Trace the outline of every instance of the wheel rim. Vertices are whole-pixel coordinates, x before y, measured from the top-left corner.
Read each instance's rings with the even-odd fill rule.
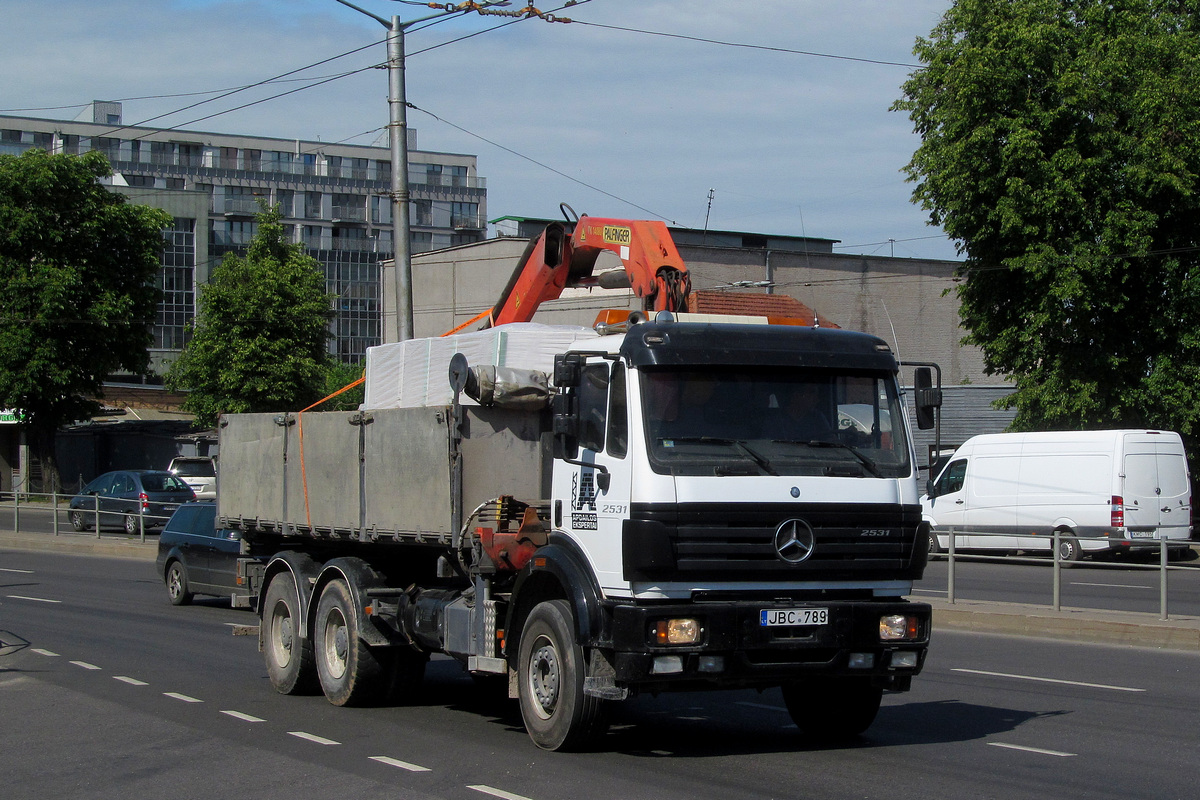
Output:
[[[330,677],[334,679],[339,679],[346,674],[348,666],[349,637],[345,618],[339,609],[331,607],[325,619],[323,641],[323,659]]]
[[[558,653],[553,643],[546,637],[540,636],[534,645],[529,664],[527,677],[531,691],[530,695],[534,700],[533,709],[541,719],[547,719],[552,715],[557,705],[560,689],[561,673]]]
[[[271,648],[274,661],[281,667],[285,667],[290,663],[294,638],[293,621],[286,603],[281,601],[276,604],[272,612],[271,625]]]
[[[172,598],[176,598],[180,596],[182,592],[182,581],[179,566],[174,564],[171,569],[168,587],[169,593]]]
[[[128,534],[134,534],[138,532],[138,526],[134,516],[127,516],[125,520],[125,529]]]

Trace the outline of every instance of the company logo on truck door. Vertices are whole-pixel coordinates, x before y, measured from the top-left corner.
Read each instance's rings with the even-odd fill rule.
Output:
[[[580,530],[597,530],[596,497],[596,490],[594,478],[595,471],[585,467],[572,476],[572,505],[571,524],[573,529]]]
[[[603,231],[603,239],[606,243],[622,245],[630,245],[632,236],[631,228],[618,226],[604,226]]]
[[[779,559],[790,564],[799,564],[811,556],[815,546],[815,535],[810,525],[803,520],[795,519],[789,519],[779,525],[774,533],[773,545]]]

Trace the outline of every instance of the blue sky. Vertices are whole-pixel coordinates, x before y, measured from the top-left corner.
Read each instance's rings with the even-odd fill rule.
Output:
[[[406,38],[409,121],[420,149],[475,154],[488,186],[488,216],[558,216],[560,202],[592,215],[663,219],[682,226],[737,230],[840,239],[839,251],[957,259],[954,247],[910,200],[911,188],[901,172],[918,143],[907,116],[888,110],[915,62],[911,52],[916,37],[928,35],[951,0],[763,0],[745,1],[591,0],[560,10],[562,0],[537,7],[577,21],[569,24],[527,20],[499,27],[506,19],[463,14],[431,26],[413,25]],[[194,130],[380,144],[387,113],[387,73],[369,67],[384,61],[383,27],[333,0],[58,0],[5,0],[0,7],[0,113],[71,119],[92,99],[123,100],[126,124],[166,115],[149,124]],[[386,0],[357,0],[356,4],[380,16],[412,20],[435,12],[427,7]],[[214,97],[217,90],[245,86],[331,59],[294,75],[303,81],[269,84],[181,112],[182,107]],[[309,89],[319,78],[355,73]],[[250,107],[200,120],[248,103]]]

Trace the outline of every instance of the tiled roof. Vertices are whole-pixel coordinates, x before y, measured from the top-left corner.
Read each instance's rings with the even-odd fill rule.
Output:
[[[813,325],[814,317],[821,327],[838,328],[837,324],[816,312],[806,305],[789,296],[746,292],[700,290],[692,293],[688,299],[688,310],[693,313],[748,315],[802,320],[802,324]]]

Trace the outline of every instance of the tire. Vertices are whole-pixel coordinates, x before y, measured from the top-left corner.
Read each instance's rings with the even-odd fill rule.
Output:
[[[192,602],[194,595],[189,590],[186,568],[181,561],[172,561],[167,567],[165,582],[170,600],[173,605],[186,605]]]
[[[528,734],[538,747],[550,751],[579,749],[606,730],[610,704],[584,693],[585,653],[574,640],[571,607],[565,600],[552,600],[535,606],[525,623],[518,648],[518,691],[520,708]]]
[[[265,593],[261,611],[260,644],[272,686],[281,694],[309,694],[317,688],[316,673],[311,640],[299,636],[301,614],[295,580],[289,572],[280,572],[272,578]]]
[[[387,688],[389,676],[380,658],[358,635],[360,610],[357,606],[346,582],[339,578],[329,582],[322,591],[313,625],[313,650],[321,688],[328,700],[336,706],[351,706],[375,703],[382,699]]]
[[[869,677],[839,677],[800,681],[783,686],[783,694],[786,706],[794,722],[804,733],[826,740],[845,740],[854,738],[869,728],[878,713],[882,698],[882,688],[872,686]]]
[[[1060,532],[1058,547],[1058,557],[1059,561],[1065,564],[1071,564],[1077,562],[1081,556],[1080,546],[1078,540],[1068,532]]]
[[[140,531],[138,515],[129,514],[124,517],[124,529],[127,535],[133,536],[135,535],[139,535]]]
[[[928,552],[929,556],[940,555],[943,551],[939,544],[937,535],[934,531],[930,530],[928,536]]]
[[[83,532],[87,526],[84,521],[82,513],[76,510],[69,513],[69,520],[73,529],[77,532]]]

